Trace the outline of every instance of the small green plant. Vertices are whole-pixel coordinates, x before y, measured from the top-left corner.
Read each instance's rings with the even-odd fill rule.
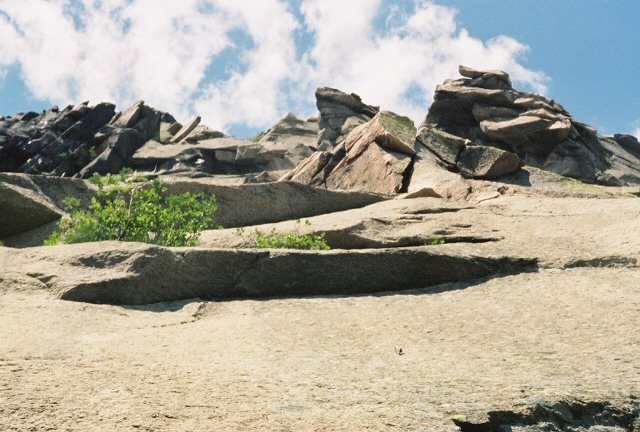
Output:
[[[425,245],[430,246],[434,246],[441,245],[445,244],[445,239],[440,237],[436,237],[434,238],[428,239],[425,241]]]
[[[285,233],[277,233],[274,227],[268,235],[257,231],[256,245],[260,248],[287,249],[320,250],[329,250],[330,248],[325,239],[325,233],[316,234],[312,233],[304,234],[300,234],[299,229],[301,224],[301,220],[296,220],[296,228],[295,232]],[[310,226],[311,222],[306,219],[305,225]]]
[[[93,147],[89,149],[89,155],[92,160],[97,158],[97,152],[95,147]]]
[[[58,157],[62,159],[66,159],[70,154],[70,152],[68,151],[64,151],[60,153],[58,153]]]
[[[69,214],[60,220],[58,227],[45,242],[46,245],[111,240],[143,242],[167,246],[186,246],[195,245],[200,234],[203,230],[214,226],[213,215],[217,210],[215,195],[207,198],[202,194],[187,193],[169,196],[166,186],[158,178],[150,183],[138,183],[139,179],[134,177],[127,178],[126,174],[115,176],[103,176],[95,175],[90,179],[99,189],[86,210],[80,207],[80,200],[70,197],[65,198],[64,205]]]

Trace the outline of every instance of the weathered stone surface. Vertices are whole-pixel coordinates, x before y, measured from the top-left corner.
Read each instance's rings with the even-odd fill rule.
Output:
[[[328,152],[318,151],[313,154],[294,169],[281,178],[282,182],[288,180],[305,184],[314,185],[320,185],[322,181],[324,181],[322,172],[332,158],[332,154]]]
[[[210,139],[221,138],[225,137],[225,134],[219,131],[212,129],[205,125],[200,124],[194,128],[183,140],[189,143],[197,143],[201,141]],[[176,136],[178,133],[176,131]]]
[[[417,140],[423,144],[445,162],[449,165],[455,166],[457,162],[460,153],[471,141],[446,132],[428,125],[424,125],[418,130]]]
[[[323,189],[287,181],[272,183],[245,184],[238,186],[228,186],[213,183],[206,179],[182,179],[172,177],[164,179],[170,193],[199,192],[209,195],[215,195],[217,199],[219,210],[216,216],[216,223],[226,227],[233,227],[294,219],[360,207],[383,200],[384,196],[369,193],[334,191]]]
[[[379,108],[363,103],[360,97],[355,94],[348,94],[332,88],[324,87],[316,89],[316,105],[320,114],[319,117],[319,132],[317,142],[320,149],[329,150],[344,139],[346,135],[358,125],[366,122],[375,116]]]
[[[415,127],[410,119],[388,112],[380,112],[370,121],[355,128],[340,145],[335,148],[332,155],[325,152],[313,155],[296,168],[288,177],[308,184],[323,185],[330,189],[339,190],[351,190],[387,194],[393,194],[402,190],[409,174],[412,157],[416,155],[415,144]]]
[[[174,136],[182,127],[180,123],[176,122],[171,123],[167,122],[160,122],[159,138],[160,142],[165,143],[169,143]]]
[[[463,175],[468,177],[494,179],[504,175],[512,173],[516,171],[520,168],[522,162],[516,154],[492,147],[486,146],[467,146],[460,154],[457,165]]]
[[[116,173],[126,166],[128,161],[143,144],[145,141],[145,136],[135,129],[124,129],[111,135],[104,144],[106,148],[97,158],[83,168],[77,175],[82,178],[87,178],[96,173],[103,175],[109,173]]]
[[[401,153],[386,151],[376,143],[371,143],[354,158],[343,164],[338,165],[325,180],[327,188],[337,190],[354,190],[392,195],[401,191],[405,180],[405,174],[411,162],[411,156]]]
[[[126,128],[133,128],[140,118],[142,113],[142,108],[144,105],[144,101],[137,101],[134,105],[118,116],[111,122],[115,127]]]
[[[511,82],[509,76],[506,72],[498,70],[480,70],[474,69],[468,66],[460,65],[459,70],[460,75],[470,78],[480,78],[487,75],[492,75],[498,78],[511,86]]]

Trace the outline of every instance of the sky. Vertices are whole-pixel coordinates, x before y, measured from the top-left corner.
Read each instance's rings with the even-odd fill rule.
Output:
[[[560,103],[577,118],[596,127],[602,134],[629,133],[640,135],[640,0],[384,0],[0,0],[0,115],[43,110],[55,104],[62,107],[88,100],[93,104],[111,100],[122,111],[139,99],[184,121],[200,114],[207,126],[246,138],[267,129],[288,112],[304,117],[316,114],[314,90],[321,85],[360,94],[365,102],[411,117],[418,125],[426,115],[437,83],[456,77],[458,64],[509,71],[516,88],[542,94]]]

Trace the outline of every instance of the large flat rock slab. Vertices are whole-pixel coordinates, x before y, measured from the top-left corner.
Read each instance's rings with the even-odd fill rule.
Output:
[[[496,278],[479,284],[457,283],[405,294],[216,302],[166,303],[140,307],[121,307],[58,301],[45,294],[10,293],[0,296],[0,430],[95,430],[282,430],[413,430],[461,432],[451,419],[483,424],[491,411],[520,411],[538,403],[561,401],[605,401],[622,408],[631,396],[640,397],[639,367],[640,347],[637,319],[640,314],[640,269],[604,269],[553,270]],[[403,347],[404,356],[396,355],[394,346]]]
[[[0,288],[11,289],[21,285],[27,288],[45,288],[63,299],[93,303],[128,304],[144,304],[193,298],[224,299],[239,297],[263,298],[276,296],[347,295],[421,288],[446,282],[474,279],[502,272],[526,271],[535,268],[536,261],[504,256],[479,256],[459,251],[449,251],[445,248],[438,249],[418,248],[347,251],[234,250],[191,248],[167,248],[133,243],[104,242],[50,247],[31,248],[18,251],[0,247],[0,258],[5,266],[0,274]]]

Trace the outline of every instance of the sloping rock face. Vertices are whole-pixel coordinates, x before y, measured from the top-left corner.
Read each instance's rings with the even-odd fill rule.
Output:
[[[460,66],[460,73],[465,78],[454,80],[449,80],[437,87],[433,103],[424,122],[419,130],[418,139],[437,155],[448,168],[458,170],[468,176],[492,178],[517,170],[516,158],[492,150],[486,151],[485,146],[516,154],[527,164],[587,182],[611,185],[640,184],[640,161],[636,144],[629,137],[609,138],[599,136],[594,129],[576,120],[560,105],[543,97],[513,89],[508,74],[501,71],[482,71]],[[496,158],[496,168],[477,172],[468,169],[468,157],[478,158],[480,153],[488,153],[481,158]],[[473,155],[464,155],[470,150]]]
[[[409,179],[413,158],[416,154],[415,145],[415,127],[410,119],[388,112],[381,112],[368,122],[357,127],[331,152],[319,152],[314,154],[295,169],[286,175],[283,179],[319,186],[324,186],[329,189],[370,192],[390,195],[402,191]]]
[[[372,119],[379,112],[379,107],[368,105],[362,102],[361,97],[353,93],[349,94],[343,92],[339,90],[327,87],[317,88],[316,95],[316,103],[319,113],[319,132],[317,140],[320,150],[330,150],[342,141],[356,127]]]
[[[384,196],[369,193],[332,191],[312,187],[293,182],[282,182],[251,184],[246,184],[238,186],[227,186],[208,183],[205,179],[199,180],[173,178],[164,180],[171,194],[190,192],[216,196],[218,211],[215,217],[215,223],[227,227],[234,227],[294,219],[362,207],[383,200]]]
[[[174,249],[138,244],[124,244],[116,242],[97,243],[43,248],[18,251],[0,248],[0,259],[9,266],[1,275],[0,284],[25,273],[43,282],[62,299],[95,303],[126,304],[144,304],[190,298],[223,299],[238,297],[287,296],[370,293],[381,291],[418,288],[445,282],[471,279],[535,265],[535,261],[506,257],[481,257],[465,253],[448,254],[440,251],[423,248],[359,251],[276,251],[208,249]],[[295,278],[286,277],[295,273]]]

